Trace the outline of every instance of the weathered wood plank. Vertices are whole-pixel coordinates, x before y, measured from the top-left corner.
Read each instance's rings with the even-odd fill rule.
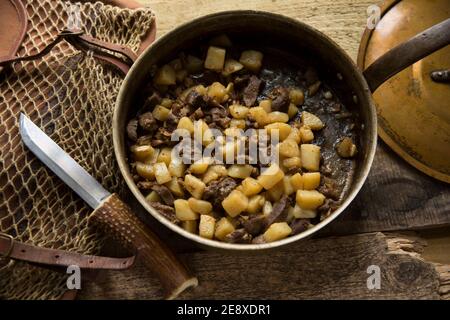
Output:
[[[425,242],[418,237],[392,234],[372,233],[368,234],[309,240],[279,251],[265,252],[253,255],[234,255],[212,252],[201,252],[181,255],[199,277],[200,287],[183,294],[182,299],[305,299],[318,298],[335,299],[339,298],[348,299],[430,299],[449,298],[450,265],[436,265],[424,261],[421,256]],[[79,299],[160,299],[162,295],[157,280],[142,266],[138,264],[134,269],[121,272],[106,271],[101,273],[95,282],[84,282]],[[367,285],[368,274],[366,269],[372,265],[379,266],[381,271],[381,289],[368,290]]]

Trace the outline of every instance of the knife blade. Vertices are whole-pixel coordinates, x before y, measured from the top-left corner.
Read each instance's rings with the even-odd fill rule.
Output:
[[[94,209],[89,218],[122,243],[127,248],[134,250],[141,259],[144,264],[158,276],[166,294],[166,298],[171,299],[176,297],[187,288],[198,285],[198,280],[190,272],[177,258],[171,250],[145,225],[136,217],[129,207],[115,194],[109,192],[72,158],[26,116],[20,113],[19,130],[25,145],[48,167]]]

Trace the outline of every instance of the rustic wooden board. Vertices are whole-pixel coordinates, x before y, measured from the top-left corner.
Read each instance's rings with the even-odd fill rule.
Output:
[[[450,299],[450,265],[437,265],[423,260],[420,255],[425,244],[419,237],[377,233],[366,234],[309,240],[281,250],[250,255],[234,255],[210,252],[200,252],[180,255],[192,268],[199,278],[200,286],[183,294],[181,299],[345,299]],[[83,282],[83,289],[79,295],[79,299],[161,299],[162,295],[158,281],[140,264],[133,269],[122,272],[109,271],[100,273],[95,282]],[[372,265],[380,266],[381,288],[372,290],[367,289],[367,268]]]

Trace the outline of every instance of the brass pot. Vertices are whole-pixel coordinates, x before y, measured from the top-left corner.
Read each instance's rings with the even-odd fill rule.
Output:
[[[377,117],[371,94],[384,80],[425,55],[443,46],[435,38],[426,36],[419,39],[422,44],[420,52],[408,52],[408,58],[403,64],[400,58],[405,51],[389,52],[374,63],[375,67],[366,69],[367,79],[356,66],[350,57],[331,39],[317,30],[301,22],[281,15],[256,11],[227,11],[201,17],[178,27],[157,40],[146,50],[134,64],[125,79],[119,93],[113,119],[113,138],[115,153],[121,173],[134,196],[149,213],[168,228],[205,247],[239,251],[267,249],[289,244],[312,235],[339,216],[357,195],[368,175],[375,154],[377,138]],[[125,140],[126,123],[137,110],[136,100],[143,85],[148,79],[152,65],[164,63],[176,53],[190,46],[194,43],[218,33],[239,33],[269,43],[275,48],[280,46],[292,53],[305,54],[314,57],[320,67],[327,70],[327,74],[334,75],[325,81],[339,93],[339,97],[346,106],[358,114],[361,124],[358,163],[353,180],[340,207],[326,219],[307,231],[276,242],[264,244],[231,244],[202,238],[186,231],[168,221],[147,203],[133,180],[129,170]],[[439,32],[435,32],[430,36],[436,36]]]

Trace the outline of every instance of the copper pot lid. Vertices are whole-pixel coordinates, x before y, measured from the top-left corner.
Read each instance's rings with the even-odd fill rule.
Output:
[[[378,120],[378,134],[395,152],[412,165],[421,171],[437,179],[450,183],[450,81],[445,79],[438,82],[431,78],[432,72],[435,78],[442,78],[442,73],[435,73],[441,70],[450,70],[450,45],[441,49],[408,67],[384,83],[374,92],[373,97],[377,108]],[[363,70],[378,58],[392,48],[420,32],[450,17],[450,0],[435,0],[431,1],[415,0],[391,0],[385,2],[381,9],[381,18],[375,29],[366,29],[360,45],[357,64]]]

